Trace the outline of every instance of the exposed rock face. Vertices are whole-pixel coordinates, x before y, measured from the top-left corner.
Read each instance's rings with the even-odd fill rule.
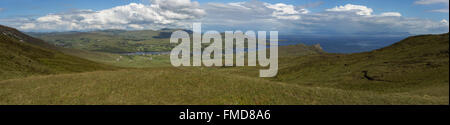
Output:
[[[320,44],[316,44],[312,46],[315,48],[320,50],[324,50],[323,49]]]

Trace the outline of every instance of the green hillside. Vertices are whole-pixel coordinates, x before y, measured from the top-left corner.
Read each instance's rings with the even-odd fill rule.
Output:
[[[448,97],[428,96],[418,95],[406,93],[380,93],[368,91],[357,91],[331,88],[327,87],[312,87],[281,82],[270,81],[270,80],[227,73],[218,71],[214,69],[186,68],[180,68],[167,67],[163,68],[138,69],[113,71],[102,71],[72,74],[42,76],[30,77],[23,79],[19,79],[0,81],[0,104],[100,104],[110,104],[114,105],[121,104],[158,105],[174,105],[178,104],[195,105],[215,105],[222,104],[229,105],[233,104],[240,105],[247,105],[251,104],[260,105],[283,105],[294,104],[325,105],[350,104],[354,105],[361,104],[448,104]]]
[[[91,61],[86,60],[81,58],[66,55],[56,50],[57,48],[38,39],[33,38],[26,35],[14,29],[8,27],[0,26],[0,80],[4,79],[15,78],[23,77],[31,75],[48,74],[65,73],[76,72],[91,71],[103,69],[112,69],[112,67],[107,66]]]
[[[438,35],[427,35],[410,37],[391,46],[369,52],[345,55],[339,54],[325,54],[304,56],[293,58],[285,59],[281,59],[279,74],[275,80],[299,85],[316,86],[323,86],[347,90],[370,91],[385,93],[416,93],[420,95],[427,95],[444,96],[448,98],[449,92],[449,33]]]
[[[115,54],[92,52],[84,50],[70,49],[59,49],[70,56],[24,43],[10,37],[2,37],[2,50],[12,51],[3,55],[1,64],[12,65],[21,64],[14,68],[0,70],[11,76],[22,73],[35,72],[22,63],[32,59],[37,61],[31,63],[47,70],[52,70],[73,72],[72,68],[64,69],[75,64],[63,64],[64,60],[79,59],[71,56],[81,57],[94,61],[124,67],[135,67],[109,71],[94,71],[90,69],[84,70],[93,72],[42,75],[16,79],[0,80],[0,104],[201,104],[274,104],[278,105],[295,104],[312,104],[325,105],[348,104],[356,105],[361,104],[434,104],[449,105],[449,100],[449,34],[429,35],[410,37],[391,46],[370,52],[350,54],[332,54],[323,52],[319,46],[294,45],[280,47],[279,70],[277,77],[273,78],[261,78],[257,76],[261,67],[172,67],[167,55],[124,56]],[[19,56],[21,60],[17,61],[6,60],[11,55]],[[47,60],[58,60],[57,63],[46,63],[40,59]],[[109,33],[126,33],[119,31],[109,31]],[[61,56],[48,56],[53,54]],[[19,72],[14,74],[6,72]],[[27,47],[32,49],[22,49]]]

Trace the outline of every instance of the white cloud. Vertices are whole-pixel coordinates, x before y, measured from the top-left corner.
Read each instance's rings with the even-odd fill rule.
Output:
[[[142,26],[137,24],[130,24],[129,23],[128,28],[133,29],[141,30],[145,28],[145,27]]]
[[[449,8],[445,8],[447,9],[439,9],[431,10],[431,12],[435,12],[444,13],[449,13]]]
[[[82,10],[68,13],[56,14],[50,14],[40,17],[34,20],[19,26],[20,29],[25,30],[83,30],[106,29],[157,29],[169,27],[189,27],[189,21],[199,18],[206,14],[204,10],[200,9],[198,2],[192,2],[189,0],[154,0],[151,5],[147,5],[136,3],[131,3],[127,5],[119,6],[112,8],[98,11],[86,10]]]
[[[249,29],[256,30],[260,28],[269,28],[274,25],[278,24],[278,19],[272,15],[276,10],[266,7],[266,3],[254,0],[250,1],[233,3],[208,3],[201,6],[208,13],[202,20],[204,27],[209,27],[216,30],[219,29],[235,29],[244,30]],[[257,24],[258,28],[254,27]]]
[[[271,15],[279,19],[284,19],[295,20],[300,19],[300,15],[297,15],[301,13],[303,14],[307,14],[309,11],[305,9],[300,9],[302,10],[297,11],[293,5],[289,5],[281,3],[273,4],[265,3],[265,6],[268,8],[275,10]]]
[[[359,5],[347,4],[344,6],[337,6],[335,7],[336,8],[326,9],[326,11],[337,12],[354,12],[359,15],[372,15],[373,9],[369,8],[365,6]]]
[[[418,4],[427,5],[432,4],[445,3],[449,4],[449,0],[419,0],[414,2],[416,3],[414,4]]]
[[[286,32],[300,34],[304,33],[319,34],[343,34],[366,33],[404,34],[409,33],[413,34],[436,33],[448,32],[448,25],[444,24],[440,22],[423,19],[402,17],[402,14],[398,12],[380,12],[380,14],[374,14],[374,10],[366,6],[348,4],[344,6],[338,6],[334,8],[328,9],[324,12],[317,12],[301,13],[300,9],[286,4],[271,4],[255,1],[251,1],[247,2],[244,2],[228,4],[224,3],[211,3],[204,6],[205,9],[208,13],[203,22],[208,25],[207,27],[219,28],[244,30],[248,29],[253,30],[278,30],[282,32]],[[289,16],[298,16],[302,18],[289,18]]]
[[[400,13],[396,12],[386,12],[379,14],[382,16],[393,16],[398,17],[402,16]]]
[[[110,29],[133,29],[137,30],[144,29],[177,28],[190,28],[193,22],[202,22],[204,30],[240,30],[244,31],[249,30],[277,30],[281,33],[306,34],[337,34],[380,33],[392,34],[393,33],[405,33],[418,34],[439,33],[448,32],[448,21],[433,21],[426,19],[403,17],[399,12],[374,12],[372,8],[362,5],[347,4],[343,6],[337,6],[324,11],[312,12],[308,11],[306,5],[295,6],[290,4],[280,3],[273,4],[254,0],[243,2],[221,3],[211,3],[201,4],[188,0],[153,0],[152,4],[148,5],[133,3],[108,9],[96,11],[90,10],[80,10],[67,13],[51,14],[33,19],[28,18],[10,19],[0,19],[0,22],[27,31],[56,31],[79,30]]]
[[[49,23],[54,22],[58,23],[63,21],[61,19],[62,17],[58,15],[48,15],[46,16],[45,16],[37,18],[37,20],[35,21],[42,22],[51,22]]]
[[[303,15],[307,15],[309,12],[306,8],[293,6],[295,5],[280,3],[273,4],[254,0],[250,1],[243,2],[223,3],[208,3],[201,6],[208,14],[204,17],[202,21],[205,28],[209,26],[209,29],[221,30],[225,29],[232,30],[276,30],[281,29],[284,27],[291,27],[285,24],[295,21],[299,21]]]
[[[24,29],[31,29],[36,28],[36,25],[33,23],[28,23],[24,24],[19,28]]]
[[[446,6],[446,8],[438,9],[430,10],[430,12],[436,12],[445,13],[449,13],[449,0],[419,0],[414,2],[416,3],[414,4],[424,5],[439,4],[445,4]]]
[[[440,21],[443,25],[449,25],[449,22],[446,20],[444,19]]]
[[[294,20],[300,19],[301,15],[302,14],[306,14],[310,11],[304,8],[298,8],[293,5],[290,5],[282,3],[272,4],[254,0],[252,1],[243,2],[221,3],[209,3],[203,7],[206,8],[207,12],[220,13],[219,11],[221,11],[227,13],[232,13],[235,15],[241,15],[246,14],[247,17],[258,17],[265,16],[266,19],[268,15],[277,19]],[[236,17],[240,17],[238,16],[233,16]]]
[[[2,12],[4,9],[5,8],[0,8],[0,12]]]
[[[228,5],[233,6],[239,7],[243,9],[252,9],[247,7],[246,7],[242,4],[245,4],[245,2],[236,2],[232,3],[228,3]]]

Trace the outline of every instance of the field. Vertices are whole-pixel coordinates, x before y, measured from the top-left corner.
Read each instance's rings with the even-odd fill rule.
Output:
[[[59,33],[28,33],[31,35],[39,38],[50,43],[50,44],[66,48],[70,48],[74,49],[94,51],[101,52],[116,53],[139,52],[146,51],[144,52],[153,51],[170,51],[176,44],[170,44],[169,41],[170,33],[176,30],[168,30],[156,31],[148,30],[136,31],[114,30],[106,30],[89,32]]]
[[[161,104],[165,105],[184,104],[191,105],[198,104],[202,105],[209,104],[224,104],[228,105],[233,104],[241,105],[256,104],[284,105],[291,104],[405,104],[448,104],[448,96],[427,96],[418,94],[400,93],[382,93],[369,91],[347,90],[324,87],[315,87],[293,84],[231,74],[225,74],[212,69],[186,68],[157,68],[111,71],[100,71],[84,73],[30,77],[23,79],[18,79],[8,80],[0,82],[1,89],[0,94],[1,104]]]
[[[64,48],[44,49],[52,52],[62,54],[65,58],[79,62],[71,65],[86,67],[91,66],[98,69],[85,68],[77,70],[64,70],[46,73],[36,72],[32,70],[16,70],[28,66],[21,64],[17,64],[18,68],[8,68],[2,65],[1,72],[15,76],[9,77],[3,77],[0,81],[0,104],[41,104],[45,105],[64,104],[80,104],[84,105],[97,104],[151,104],[174,105],[178,104],[195,105],[223,104],[228,105],[234,104],[243,105],[255,104],[260,105],[289,105],[293,104],[330,105],[346,104],[353,105],[367,104],[374,105],[396,104],[419,105],[429,104],[434,105],[449,105],[449,99],[449,39],[448,33],[439,35],[427,35],[410,37],[391,46],[369,52],[350,54],[338,54],[326,53],[318,47],[302,45],[284,46],[280,48],[279,68],[278,75],[273,78],[258,78],[258,72],[262,67],[174,67],[170,65],[168,55],[137,55],[129,56],[103,52],[93,52],[89,49],[81,50],[77,48]],[[36,65],[42,65],[41,56],[36,60]],[[14,75],[9,72],[23,73],[27,75]],[[13,64],[5,59],[3,64]],[[19,43],[20,39],[13,39],[14,43]],[[39,45],[32,46],[43,50]],[[51,67],[47,69],[61,70]],[[52,60],[56,57],[46,57]],[[23,58],[32,57],[32,54]],[[16,50],[9,53],[17,53]]]

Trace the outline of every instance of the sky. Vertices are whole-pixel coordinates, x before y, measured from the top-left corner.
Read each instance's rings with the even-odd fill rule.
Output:
[[[189,29],[194,22],[201,22],[204,30],[217,30],[221,31],[232,30],[278,31],[285,34],[318,34],[341,35],[371,35],[419,34],[442,33],[449,31],[449,0],[230,0],[226,1],[220,0],[95,0],[0,0],[0,24],[10,26],[23,31],[43,32],[60,31],[84,31],[110,29],[141,30],[146,29],[157,30],[163,28],[182,28]]]

